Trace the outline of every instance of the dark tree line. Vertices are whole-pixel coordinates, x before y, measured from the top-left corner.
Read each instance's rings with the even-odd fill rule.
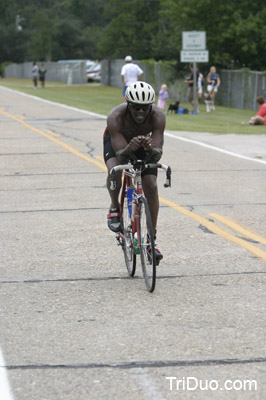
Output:
[[[182,44],[182,31],[203,30],[207,32],[207,45],[210,55],[210,63],[223,68],[240,68],[245,67],[256,70],[266,70],[266,0],[108,0],[0,0],[0,63],[9,61],[18,62],[37,60],[41,61],[67,59],[123,58],[127,54],[131,54],[135,59],[178,60]]]

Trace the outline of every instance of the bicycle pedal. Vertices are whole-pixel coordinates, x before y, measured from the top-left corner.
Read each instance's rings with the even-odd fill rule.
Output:
[[[118,246],[122,246],[122,239],[119,233],[116,233],[116,237],[117,243]]]

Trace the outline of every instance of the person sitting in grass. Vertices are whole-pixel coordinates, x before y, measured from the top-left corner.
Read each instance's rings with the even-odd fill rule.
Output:
[[[266,125],[266,103],[264,102],[264,98],[261,96],[260,96],[256,98],[256,101],[259,105],[260,106],[258,111],[256,115],[250,119],[249,124],[252,125]]]

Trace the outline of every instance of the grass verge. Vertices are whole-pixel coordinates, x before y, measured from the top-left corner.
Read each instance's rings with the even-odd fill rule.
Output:
[[[28,79],[22,79],[9,78],[0,80],[0,85],[45,99],[80,108],[86,110],[102,114],[107,115],[113,107],[117,106],[121,101],[121,89],[108,86],[102,86],[98,84],[76,85],[68,86],[64,84],[56,82],[47,82],[45,89],[33,89],[32,81]],[[249,126],[248,122],[251,116],[255,114],[253,110],[242,110],[225,107],[217,106],[215,111],[207,113],[205,106],[202,102],[199,107],[200,113],[196,115],[192,114],[171,114],[167,115],[167,123],[166,127],[168,130],[202,132],[208,132],[218,134],[266,134],[266,126]],[[187,108],[192,111],[191,105],[187,103],[182,103],[181,106]]]

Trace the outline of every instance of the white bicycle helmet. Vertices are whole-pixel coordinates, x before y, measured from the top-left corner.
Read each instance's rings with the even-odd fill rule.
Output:
[[[154,90],[151,85],[145,82],[141,81],[139,81],[132,83],[127,89],[125,95],[127,102],[136,104],[147,105],[154,103],[155,99],[155,94]]]

